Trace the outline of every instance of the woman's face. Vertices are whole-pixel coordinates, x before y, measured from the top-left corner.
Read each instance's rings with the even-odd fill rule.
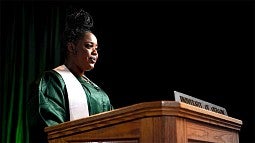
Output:
[[[88,71],[94,68],[95,65],[97,61],[98,57],[98,53],[97,51],[98,45],[96,36],[92,33],[90,32],[86,32],[83,38],[81,38],[75,46],[76,51],[77,53],[75,56],[74,61],[73,61],[78,68],[82,71]]]

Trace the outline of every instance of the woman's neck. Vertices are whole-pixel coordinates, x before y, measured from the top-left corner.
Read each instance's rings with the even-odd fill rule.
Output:
[[[84,75],[84,71],[83,71],[76,65],[70,62],[68,62],[67,59],[64,63],[64,65],[68,68],[70,72],[72,72],[73,75],[78,76],[80,77]]]

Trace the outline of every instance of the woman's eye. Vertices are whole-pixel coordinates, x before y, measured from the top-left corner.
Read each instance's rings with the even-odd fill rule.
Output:
[[[91,44],[85,44],[85,47],[88,48],[92,48],[94,46]]]
[[[98,46],[96,44],[92,43],[84,43],[84,47],[87,49],[92,49],[93,47],[94,50],[98,50]]]

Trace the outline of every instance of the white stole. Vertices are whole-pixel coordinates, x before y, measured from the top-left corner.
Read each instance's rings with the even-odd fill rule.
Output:
[[[67,90],[68,98],[69,102],[70,120],[70,121],[86,117],[90,116],[89,115],[87,100],[87,97],[83,88],[81,84],[77,79],[69,70],[65,65],[63,65],[56,67],[54,70],[59,73],[62,77],[65,83]]]

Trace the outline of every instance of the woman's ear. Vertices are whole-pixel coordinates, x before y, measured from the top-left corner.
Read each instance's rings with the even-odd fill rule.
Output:
[[[75,45],[71,42],[68,42],[67,45],[67,49],[69,53],[73,53],[75,56],[77,54],[77,50]]]

